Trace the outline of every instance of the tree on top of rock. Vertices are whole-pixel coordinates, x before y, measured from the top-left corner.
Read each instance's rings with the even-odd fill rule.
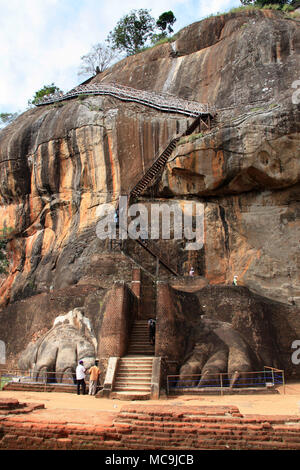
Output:
[[[114,59],[116,58],[117,54],[115,50],[111,46],[99,43],[93,45],[90,52],[85,55],[81,57],[81,65],[79,70],[78,75],[95,75],[102,72],[107,69]]]
[[[161,14],[156,23],[157,27],[161,30],[161,36],[162,36],[166,37],[169,32],[170,35],[173,31],[172,27],[176,20],[176,19],[172,11],[168,11]]]
[[[145,45],[148,39],[151,39],[155,26],[155,21],[147,9],[141,9],[137,10],[133,10],[119,20],[114,30],[109,33],[108,39],[111,43],[114,50],[126,51],[127,56],[132,55],[140,51]]]

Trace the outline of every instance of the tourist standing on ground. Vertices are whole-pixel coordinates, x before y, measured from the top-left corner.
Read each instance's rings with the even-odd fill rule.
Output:
[[[86,390],[85,375],[86,370],[83,365],[83,361],[81,360],[80,360],[76,369],[77,390],[77,395],[80,395],[80,386],[82,389],[82,394],[84,395],[86,394]]]
[[[94,395],[96,394],[97,386],[100,374],[100,370],[98,366],[98,360],[96,360],[95,363],[95,365],[90,368],[89,371],[90,376],[89,383],[89,395]]]

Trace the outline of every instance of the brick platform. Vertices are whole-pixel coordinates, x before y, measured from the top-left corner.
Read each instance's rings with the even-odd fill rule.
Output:
[[[119,412],[112,413],[98,412],[89,413],[70,411],[69,415],[56,413],[51,419],[51,410],[36,410],[24,416],[16,415],[17,407],[7,409],[8,413],[4,416],[0,416],[0,449],[52,449],[81,450],[85,449],[106,450],[216,450],[300,450],[300,416],[274,416],[242,415],[236,406],[207,406],[195,407],[191,406],[145,405],[135,404],[123,407]]]
[[[0,416],[6,415],[30,413],[35,410],[44,408],[44,404],[25,403],[21,403],[16,399],[11,398],[7,399],[0,398]]]

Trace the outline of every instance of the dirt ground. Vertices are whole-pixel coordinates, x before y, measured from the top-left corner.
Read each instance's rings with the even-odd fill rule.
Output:
[[[300,383],[293,383],[279,388],[279,394],[264,394],[213,396],[209,395],[196,397],[186,395],[182,395],[175,398],[162,398],[158,400],[136,401],[126,401],[117,399],[95,398],[94,396],[73,394],[69,393],[43,392],[28,392],[0,391],[0,398],[16,398],[22,403],[44,403],[45,409],[34,412],[36,421],[38,414],[42,420],[68,421],[70,423],[96,423],[100,420],[102,423],[106,421],[110,422],[116,413],[120,411],[122,407],[130,404],[159,405],[170,407],[191,406],[203,406],[232,405],[237,406],[242,414],[271,415],[300,415]],[[24,415],[24,420],[29,418]]]

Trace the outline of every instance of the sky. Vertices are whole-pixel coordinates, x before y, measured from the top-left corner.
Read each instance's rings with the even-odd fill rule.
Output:
[[[28,105],[28,100],[32,98],[37,90],[41,89],[45,85],[54,84],[62,90],[66,92],[85,80],[89,76],[79,76],[78,72],[81,61],[81,57],[89,52],[94,44],[104,42],[110,32],[121,18],[132,10],[143,9],[149,10],[151,15],[156,19],[164,12],[172,10],[177,20],[173,27],[175,33],[185,26],[219,12],[225,12],[234,7],[242,5],[240,0],[179,0],[122,0],[0,0],[0,78],[0,113],[12,113],[25,111]]]

